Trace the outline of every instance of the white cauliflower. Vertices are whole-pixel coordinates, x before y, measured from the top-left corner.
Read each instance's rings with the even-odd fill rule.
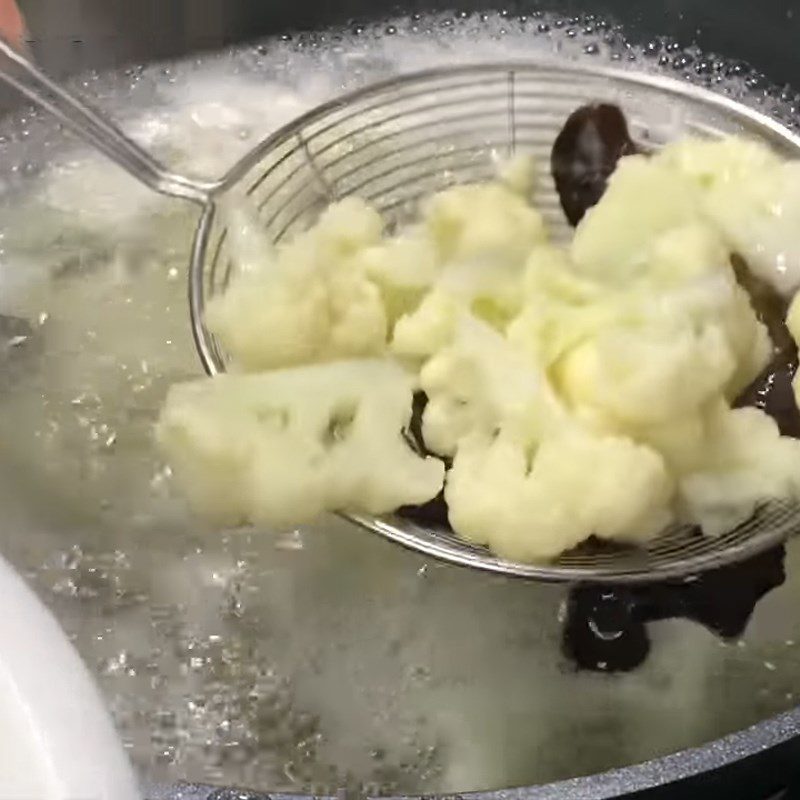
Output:
[[[420,385],[429,399],[423,417],[423,438],[428,449],[441,455],[453,456],[464,437],[476,432],[491,434],[502,426],[507,432],[512,431],[519,440],[527,442],[540,437],[543,428],[554,424],[558,411],[554,397],[534,364],[489,325],[472,317],[465,317],[460,322],[453,342],[436,353],[423,367],[420,374]]]
[[[418,225],[404,230],[395,236],[384,239],[381,243],[367,247],[358,254],[358,266],[363,269],[365,275],[379,287],[386,312],[390,329],[399,318],[412,312],[416,309],[427,291],[435,282],[441,273],[442,265],[438,259],[435,245],[422,226]]]
[[[454,186],[435,195],[423,206],[422,221],[437,246],[440,259],[443,263],[473,261],[481,262],[486,269],[510,266],[522,267],[531,249],[547,238],[541,214],[533,208],[516,192],[499,182]]]
[[[689,139],[667,146],[656,158],[665,166],[690,178],[699,188],[700,211],[724,236],[731,249],[743,257],[754,273],[786,295],[800,288],[800,243],[797,232],[800,227],[800,163],[781,159],[765,144],[733,136],[718,140]]]
[[[621,311],[618,294],[598,282],[577,274],[567,251],[549,245],[535,248],[528,261],[523,284],[524,306],[521,313],[507,327],[507,336],[512,343],[525,350],[534,361],[548,369],[570,350],[619,318]]]
[[[380,285],[398,289],[408,289],[423,290],[429,288],[437,279],[442,266],[437,257],[435,244],[422,226],[414,226],[363,250],[360,259],[367,275]]]
[[[789,307],[786,318],[786,324],[792,337],[796,344],[800,345],[800,292],[793,299]]]
[[[434,291],[427,294],[415,310],[400,317],[395,326],[390,346],[393,353],[401,357],[413,359],[423,359],[432,355],[451,342],[459,321],[464,318],[468,307],[464,300],[448,292]]]
[[[554,343],[549,348],[550,359],[560,358],[553,367],[556,385],[582,418],[605,429],[625,431],[627,426],[669,426],[676,420],[699,412],[706,402],[723,394],[732,399],[759,374],[772,354],[767,330],[757,319],[745,291],[736,283],[726,247],[710,225],[682,219],[686,206],[674,186],[668,191],[675,172],[635,162],[633,171],[627,158],[627,175],[611,201],[615,215],[634,199],[626,193],[649,186],[645,193],[649,228],[636,231],[637,241],[607,229],[604,233],[628,250],[618,252],[628,263],[627,280],[608,285],[605,295],[585,280],[574,278],[571,296],[563,291],[546,333]],[[523,329],[522,319],[509,330],[515,338],[542,334],[529,319]],[[609,226],[622,220],[622,216],[595,217]],[[598,286],[608,281],[608,274],[593,273]],[[667,199],[663,216],[656,208],[662,197]],[[588,228],[591,235],[602,235],[600,228]],[[606,201],[605,196],[596,207],[601,210]],[[620,272],[610,272],[612,278],[620,278]]]
[[[691,179],[702,189],[725,183],[747,180],[759,172],[771,171],[783,162],[770,148],[761,142],[737,136],[729,136],[717,139],[705,139],[690,137],[670,142],[653,157],[659,162]]]
[[[734,372],[736,362],[719,325],[709,325],[697,330],[688,325],[671,327],[614,327],[575,348],[557,365],[556,384],[573,408],[598,411],[622,424],[638,425],[661,422],[680,415],[694,412],[705,402],[720,393]]]
[[[607,189],[599,203],[589,210],[577,226],[571,246],[571,257],[581,272],[608,283],[625,284],[638,275],[646,263],[649,248],[654,239],[672,229],[694,223],[697,218],[697,192],[693,183],[678,171],[653,159],[638,155],[622,158],[609,180]]]
[[[423,357],[431,355],[450,343],[461,320],[468,316],[477,317],[500,330],[522,309],[522,270],[516,266],[487,268],[483,263],[466,261],[446,266],[436,283],[416,308],[400,317],[395,326],[391,343],[392,352],[405,357]]]
[[[517,192],[498,182],[454,187],[433,196],[424,206],[423,223],[441,264],[439,275],[418,307],[398,318],[390,348],[401,357],[429,357],[451,341],[460,320],[467,314],[478,316],[498,328],[503,328],[521,309],[524,266],[531,249],[545,240],[546,236],[541,215],[529,206]]]
[[[800,499],[800,441],[780,435],[777,424],[760,409],[750,408],[730,409],[722,403],[707,416],[705,436],[697,440],[697,467],[679,477],[679,498],[684,517],[689,521],[700,525],[706,535],[722,535],[750,518],[759,504],[772,499]]]
[[[551,371],[557,389],[581,417],[607,429],[662,424],[672,418],[695,412],[704,402],[722,393],[734,398],[765,367],[772,349],[766,329],[759,323],[745,292],[738,285],[720,239],[705,227],[694,224],[670,230],[650,242],[636,278],[623,285],[610,285],[580,274],[562,251],[541,248],[532,254],[525,277],[527,304],[522,314],[509,326],[508,336]]]
[[[524,198],[531,198],[536,188],[537,176],[537,166],[533,157],[527,153],[519,153],[499,163],[497,173],[498,181],[510,190]]]
[[[231,257],[239,262],[240,269],[224,293],[211,299],[205,311],[205,321],[238,366],[250,371],[318,362],[339,358],[380,354],[386,348],[387,332],[386,313],[379,289],[368,276],[357,258],[359,251],[380,241],[382,223],[378,213],[357,198],[349,198],[330,207],[314,227],[288,244],[263,248],[263,256],[258,260],[259,234],[252,226],[231,230]]]
[[[487,545],[500,556],[530,563],[550,559],[585,540],[592,532],[600,538],[627,541],[644,541],[657,535],[671,519],[670,502],[674,488],[659,453],[621,437],[595,436],[574,427],[544,440],[539,449],[526,447],[514,436],[502,432],[496,436],[479,433],[463,441],[456,454],[445,489],[450,521],[456,531],[469,541]]]
[[[386,360],[364,360],[301,367],[254,375],[225,375],[174,386],[170,391],[157,428],[157,439],[191,505],[202,515],[219,524],[257,523],[286,527],[307,521],[326,511],[347,510],[377,514],[391,511],[402,505],[420,503],[432,499],[442,487],[444,467],[438,459],[418,457],[410,448],[402,433],[411,416],[412,380],[398,365]]]

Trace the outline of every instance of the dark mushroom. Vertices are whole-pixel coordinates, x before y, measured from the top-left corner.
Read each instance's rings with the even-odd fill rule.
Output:
[[[605,190],[609,176],[613,173],[620,158],[642,152],[630,137],[626,119],[620,108],[613,104],[599,103],[580,107],[570,115],[556,139],[551,152],[551,170],[563,210],[571,225],[577,225],[587,211],[599,201]]]
[[[412,506],[406,506],[399,508],[397,514],[421,524],[442,527],[450,529],[447,505],[442,491],[435,498],[423,504]],[[442,458],[426,448],[422,432],[422,417],[428,401],[427,395],[421,391],[417,391],[413,399],[412,414],[408,429],[408,434],[412,444],[419,453]],[[451,465],[450,459],[442,459],[448,469]]]
[[[792,383],[798,364],[798,351],[785,323],[789,302],[770,285],[753,274],[743,259],[734,255],[731,261],[738,282],[749,294],[753,307],[759,319],[767,328],[774,346],[774,357],[766,368],[736,400],[735,407],[753,406],[763,410],[776,421],[782,435],[800,438],[800,416],[794,396]]]

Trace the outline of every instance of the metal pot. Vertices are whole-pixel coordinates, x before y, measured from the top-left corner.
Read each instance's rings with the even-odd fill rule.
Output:
[[[616,596],[609,624],[607,598],[479,576],[437,566],[345,527],[280,535],[195,531],[162,491],[164,481],[146,444],[148,424],[168,381],[196,368],[187,342],[179,279],[165,289],[150,263],[164,251],[178,278],[184,220],[142,198],[135,215],[122,208],[135,190],[110,174],[81,197],[84,169],[97,170],[96,162],[67,150],[45,121],[31,118],[6,94],[6,191],[0,223],[8,238],[0,278],[40,270],[54,286],[5,303],[0,312],[26,321],[8,329],[6,359],[0,391],[2,434],[30,433],[35,446],[9,445],[0,450],[1,486],[7,525],[2,547],[51,604],[85,657],[95,662],[102,687],[141,769],[151,799],[256,797],[223,785],[322,793],[355,783],[344,795],[487,791],[479,799],[601,798],[648,792],[648,796],[765,796],[787,785],[800,748],[800,711],[793,708],[800,683],[794,640],[800,641],[800,544],[776,555],[770,573],[737,574],[725,588],[663,587],[657,595]],[[193,83],[180,69],[131,69],[131,64],[197,56],[292,31],[291,43],[270,40],[241,61],[223,56],[218,70],[247,69],[249,77],[292,84],[291,61],[276,75],[272,51],[297,44],[333,83],[307,89],[307,100],[343,88],[337,83],[391,72],[403,47],[445,2],[392,4],[353,0],[308,6],[290,2],[28,0],[25,7],[38,61],[59,77],[83,73],[77,84],[125,118],[126,105],[157,110],[131,126],[175,156],[158,128],[191,114],[212,148],[234,145],[215,129],[231,84],[200,85],[188,105],[173,113],[169,104]],[[756,32],[748,2],[639,4],[621,0],[571,0],[549,10],[562,14],[564,41],[606,35],[669,70],[748,81],[750,94],[773,82],[770,97],[790,108],[800,72],[794,52],[800,29],[800,13],[777,2],[760,3]],[[435,18],[442,29],[469,24],[472,31],[518,27],[517,47],[540,42],[552,20],[531,3],[499,4],[502,15],[480,22],[491,3],[468,1],[453,15]],[[337,25],[349,32],[399,14],[407,24],[379,23],[392,53],[372,41],[350,62],[335,35],[313,33]],[[270,94],[270,110],[229,124],[246,139],[302,109],[288,94]],[[743,585],[752,593],[732,625],[717,625],[709,607],[731,610],[724,591],[740,598]],[[640,648],[614,675],[609,659],[621,632]],[[167,312],[166,354],[149,352],[148,330]],[[108,380],[119,366],[126,375],[104,395],[94,386],[96,373]],[[120,278],[109,242],[113,232],[124,250]],[[460,766],[440,769],[451,746]],[[118,70],[110,77],[84,77],[93,70]],[[727,62],[715,72],[717,55],[750,64]],[[124,326],[106,348],[102,336]],[[590,636],[576,648],[575,630]],[[68,165],[49,174],[42,164]]]

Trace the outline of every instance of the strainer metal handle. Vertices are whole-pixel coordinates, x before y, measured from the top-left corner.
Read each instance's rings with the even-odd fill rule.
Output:
[[[198,180],[174,173],[129,138],[115,125],[83,101],[78,99],[56,83],[0,36],[0,78],[54,116],[89,144],[98,149],[137,180],[158,193],[193,201],[205,205],[218,182]]]

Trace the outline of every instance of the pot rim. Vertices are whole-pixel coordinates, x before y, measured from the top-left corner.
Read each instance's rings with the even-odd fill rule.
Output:
[[[636,764],[599,773],[535,786],[482,791],[456,792],[440,794],[386,796],[380,800],[606,800],[649,792],[681,783],[689,783],[714,777],[724,781],[733,767],[741,767],[749,760],[758,763],[761,777],[774,780],[773,792],[788,782],[788,774],[800,751],[800,705],[790,710],[708,743]],[[306,800],[312,796],[299,793],[272,793],[267,790],[253,791],[191,783],[181,783],[172,785],[154,784],[145,787],[145,797],[150,800]],[[314,798],[314,800],[349,800],[347,791],[343,791],[331,796]],[[760,764],[771,756],[775,762],[769,771]],[[736,796],[740,796],[743,786],[739,784]]]

